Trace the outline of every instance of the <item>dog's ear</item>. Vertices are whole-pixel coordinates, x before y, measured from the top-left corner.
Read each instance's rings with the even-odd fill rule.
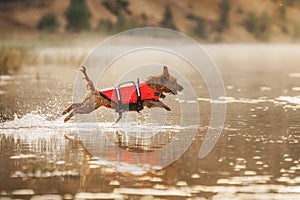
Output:
[[[166,80],[168,80],[170,75],[168,69],[167,65],[166,67],[165,65],[163,69],[163,74]]]

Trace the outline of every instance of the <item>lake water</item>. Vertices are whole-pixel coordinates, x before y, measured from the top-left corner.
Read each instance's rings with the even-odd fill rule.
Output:
[[[206,45],[205,47],[217,65],[223,78],[227,96],[225,100],[227,108],[224,128],[216,145],[205,158],[198,158],[199,148],[208,129],[212,102],[203,82],[193,81],[193,76],[188,77],[193,88],[200,88],[200,92],[196,94],[196,99],[186,99],[180,103],[198,105],[201,111],[200,123],[187,126],[178,126],[178,103],[180,97],[167,96],[166,101],[174,110],[167,114],[158,109],[142,111],[142,115],[133,113],[118,125],[113,124],[116,114],[113,110],[101,108],[93,114],[64,123],[60,113],[72,101],[73,85],[77,75],[76,66],[44,65],[23,67],[12,75],[0,77],[0,106],[1,111],[0,138],[0,199],[183,199],[300,199],[300,66],[300,45],[267,45],[227,45]],[[164,160],[175,160],[165,166],[159,166],[163,159],[151,155],[173,141],[178,141],[174,149],[167,154]],[[189,142],[187,150],[181,139],[183,133],[188,134],[196,132],[195,137],[188,138]],[[43,55],[48,52],[60,54],[60,50],[43,50]],[[165,121],[163,126],[156,126],[161,116]],[[182,150],[184,155],[176,157]],[[134,118],[138,123],[129,121]],[[145,135],[140,139],[141,134]]]

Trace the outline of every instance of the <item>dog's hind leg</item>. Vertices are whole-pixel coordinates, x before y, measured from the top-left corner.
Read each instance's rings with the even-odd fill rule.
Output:
[[[100,106],[95,105],[97,106],[89,104],[88,104],[83,104],[81,107],[73,109],[70,113],[64,120],[64,122],[66,122],[72,118],[75,114],[88,114],[92,112],[98,108]]]
[[[72,118],[74,114],[72,111],[66,118],[65,116],[64,122],[66,122]]]
[[[75,114],[87,114],[91,112],[91,111],[88,112],[83,109],[80,108],[72,110],[68,116],[64,119],[64,122],[66,122],[71,119],[74,115]]]
[[[84,66],[80,66],[82,67],[79,69],[84,75],[84,77],[82,79],[86,80],[87,84],[87,88],[88,92],[95,92],[96,89],[95,88],[93,83],[90,79],[87,74],[86,69]]]
[[[87,86],[88,94],[86,95],[81,103],[76,103],[71,105],[67,108],[64,110],[63,114],[70,112],[68,116],[64,119],[64,122],[66,122],[72,118],[74,114],[87,114],[97,109],[98,107],[103,106],[108,106],[105,104],[110,103],[105,99],[103,98],[95,88],[93,83],[88,76],[86,72],[86,69],[83,65],[80,69],[84,76],[83,79],[86,80],[87,84]]]
[[[63,115],[64,115],[69,112],[73,109],[76,109],[82,106],[82,103],[74,103],[72,104],[65,109],[62,114]]]

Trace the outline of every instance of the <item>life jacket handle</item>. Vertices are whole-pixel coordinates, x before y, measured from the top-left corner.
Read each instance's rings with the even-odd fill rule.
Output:
[[[131,84],[135,85],[137,96],[137,105],[136,109],[137,109],[136,111],[138,112],[143,109],[141,97],[141,93],[139,85],[139,79],[138,77],[137,82],[132,81],[128,81],[121,83],[116,87],[115,88],[116,93],[118,102],[118,107],[116,111],[120,114],[118,115],[121,116],[121,111],[122,113],[121,109],[122,101],[119,87],[126,84]]]

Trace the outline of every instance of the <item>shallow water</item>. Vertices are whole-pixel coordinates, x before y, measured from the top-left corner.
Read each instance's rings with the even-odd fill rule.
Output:
[[[226,102],[227,108],[225,127],[218,142],[209,155],[199,160],[198,153],[209,124],[211,104],[216,100],[210,99],[203,83],[195,81],[197,87],[202,88],[196,99],[182,100],[180,96],[175,100],[171,95],[165,99],[174,110],[166,115],[167,119],[163,126],[157,125],[158,119],[149,119],[155,113],[165,117],[164,113],[156,109],[152,111],[144,110],[142,115],[131,114],[136,121],[124,120],[118,125],[113,124],[116,114],[112,110],[98,109],[94,122],[91,115],[75,119],[65,124],[60,114],[62,110],[71,100],[73,83],[76,75],[76,67],[52,66],[24,67],[17,74],[0,77],[1,117],[3,121],[0,125],[0,198],[37,199],[200,199],[299,199],[300,193],[300,119],[299,115],[300,103],[300,69],[297,65],[299,58],[295,52],[299,52],[300,45],[207,45],[207,49],[219,67],[224,80],[227,94],[220,102]],[[177,101],[188,104],[198,104],[201,111],[201,123],[190,126],[178,126]],[[154,153],[164,148],[172,141],[178,141],[176,149],[165,156],[166,160],[175,157],[175,161],[164,167],[157,165],[163,161]],[[196,130],[196,136],[189,138],[191,145],[187,150],[181,139]],[[181,150],[186,152],[177,159],[176,157]],[[95,138],[103,143],[94,142]]]

